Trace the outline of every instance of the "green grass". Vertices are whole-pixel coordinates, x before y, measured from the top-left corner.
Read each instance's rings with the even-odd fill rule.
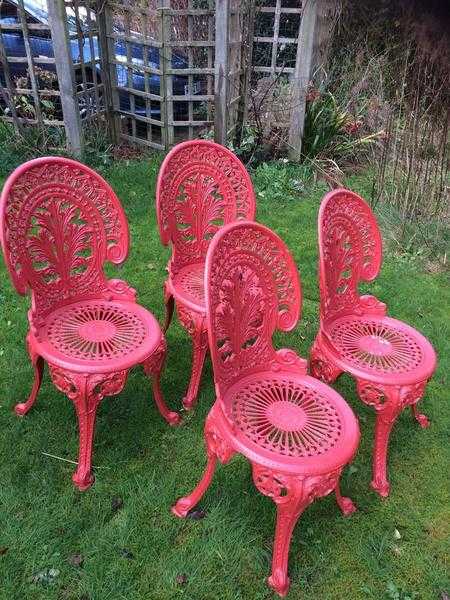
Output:
[[[122,394],[104,400],[98,412],[94,461],[97,483],[85,494],[74,491],[70,478],[74,465],[44,456],[44,452],[72,460],[77,457],[77,426],[72,404],[45,379],[35,408],[22,420],[11,411],[15,403],[28,397],[33,375],[24,346],[28,299],[19,298],[13,291],[3,265],[0,269],[0,378],[0,600],[178,600],[264,600],[274,597],[264,583],[269,570],[275,506],[254,489],[247,460],[236,458],[226,467],[221,467],[201,505],[208,513],[201,521],[175,519],[168,510],[177,497],[190,491],[201,475],[205,460],[202,433],[204,419],[214,399],[211,366],[206,365],[197,410],[185,416],[182,427],[171,428],[163,422],[154,405],[148,382],[139,368],[132,372]],[[400,416],[391,438],[389,469],[393,492],[385,502],[369,489],[374,413],[357,399],[353,382],[344,375],[335,386],[359,416],[363,438],[355,462],[343,475],[343,489],[357,503],[359,511],[349,519],[342,518],[331,495],[307,508],[295,532],[290,553],[291,599],[440,599],[444,590],[450,591],[445,561],[449,535],[448,444],[448,382],[445,355],[448,338],[448,288],[443,274],[424,274],[416,261],[386,252],[382,273],[370,289],[389,305],[390,314],[415,326],[432,340],[440,356],[439,368],[429,386],[422,406],[433,422],[430,429],[422,431],[407,412]],[[316,215],[325,186],[309,184],[296,199],[291,188],[271,202],[270,179],[261,169],[253,176],[258,195],[258,220],[274,229],[289,244],[303,280],[303,318],[294,332],[276,339],[306,356],[317,330],[318,309]],[[154,209],[155,180],[161,158],[156,157],[150,161],[120,164],[102,171],[122,200],[131,227],[131,255],[119,275],[138,289],[140,302],[163,320],[162,286],[168,252],[159,242]],[[167,334],[169,350],[162,386],[169,406],[179,409],[190,371],[190,342],[176,321]],[[357,192],[369,185],[363,175],[349,182]],[[85,559],[81,568],[71,565],[68,558],[77,553]],[[121,498],[124,506],[113,511],[114,498]],[[177,582],[177,575],[186,574],[186,583]],[[278,168],[273,166],[273,178],[276,183]],[[292,177],[302,177],[292,168]]]

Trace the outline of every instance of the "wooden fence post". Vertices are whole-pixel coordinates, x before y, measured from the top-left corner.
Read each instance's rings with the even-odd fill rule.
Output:
[[[172,66],[172,49],[170,44],[171,36],[171,25],[170,0],[162,0],[162,6],[158,9],[159,19],[159,35],[161,44],[160,53],[160,72],[161,118],[163,135],[162,137],[165,149],[170,149],[174,143],[174,129],[173,122],[174,118],[173,101],[173,77],[170,73]]]
[[[229,34],[230,0],[216,0],[215,27],[215,116],[214,126],[215,142],[225,145],[227,141],[228,112],[229,75],[229,50],[228,46]]]
[[[47,0],[49,22],[53,45],[56,69],[58,78],[61,102],[68,146],[70,150],[74,155],[79,157],[82,152],[82,131],[80,114],[76,91],[73,63],[71,54],[69,34],[67,24],[67,18],[64,0]]]
[[[305,115],[307,90],[310,79],[316,26],[318,2],[323,0],[305,0],[302,13],[298,41],[295,70],[292,81],[291,110],[290,129],[289,134],[290,158],[295,161],[300,159]]]
[[[102,80],[104,85],[105,103],[105,114],[112,143],[118,145],[120,136],[120,124],[118,120],[119,100],[116,85],[116,67],[113,62],[114,56],[114,42],[108,38],[108,32],[111,31],[111,17],[106,1],[102,4],[98,3],[99,7],[96,14],[100,52],[100,56],[102,73]]]

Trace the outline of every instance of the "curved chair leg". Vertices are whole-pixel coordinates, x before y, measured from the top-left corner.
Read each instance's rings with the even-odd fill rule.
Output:
[[[425,414],[419,412],[417,404],[419,403],[417,402],[413,404],[412,403],[411,408],[413,418],[415,418],[421,427],[422,428],[427,428],[430,426],[430,422],[428,418]]]
[[[79,429],[79,447],[78,466],[72,477],[74,484],[80,491],[84,491],[92,485],[95,479],[91,469],[93,439],[97,407],[104,396],[118,394],[124,387],[128,372],[127,370],[105,374],[97,374],[87,375],[67,371],[53,365],[49,365],[51,376],[56,387],[70,398],[74,404],[78,419]]]
[[[188,388],[182,402],[185,409],[188,410],[192,409],[195,405],[197,398],[203,366],[208,346],[208,338],[204,315],[196,313],[178,305],[177,307],[178,315],[180,321],[188,332],[192,340],[192,369],[191,376]]]
[[[42,381],[44,366],[44,362],[43,358],[31,350],[31,349],[28,343],[28,349],[34,370],[34,381],[32,389],[26,402],[17,404],[14,409],[17,415],[22,416],[26,414],[32,407],[37,397]]]
[[[373,459],[371,487],[382,497],[389,496],[390,486],[387,476],[387,458],[389,439],[394,423],[401,411],[404,405],[401,399],[401,388],[394,386],[385,386],[358,379],[357,384],[358,393],[362,401],[368,405],[373,406],[377,413],[376,417]]]
[[[201,499],[207,490],[211,483],[214,475],[217,463],[217,458],[213,453],[208,453],[208,458],[206,467],[202,478],[192,492],[188,496],[180,498],[171,509],[172,513],[177,516],[183,518],[187,516],[187,515]]]
[[[223,464],[227,464],[235,452],[221,436],[214,424],[214,418],[210,413],[207,418],[205,426],[205,441],[207,453],[207,464],[202,478],[190,495],[180,498],[173,506],[171,510],[174,515],[182,518],[187,516],[187,515],[201,499],[210,485],[217,465],[217,459]]]
[[[188,410],[192,409],[196,404],[202,372],[208,346],[207,330],[199,327],[191,336],[192,340],[193,355],[192,356],[192,368],[191,377],[187,391],[182,401],[184,409]]]
[[[160,413],[169,425],[176,425],[181,422],[181,418],[178,413],[169,409],[165,402],[160,386],[160,377],[165,359],[167,346],[164,338],[161,338],[161,342],[152,355],[143,363],[144,371],[152,380],[152,388],[155,402]]]
[[[336,501],[340,509],[344,516],[349,516],[354,513],[357,509],[353,501],[349,497],[345,497],[341,495],[340,489],[340,485],[339,480],[335,488],[335,493]]]
[[[268,585],[277,593],[282,597],[287,595],[290,585],[290,581],[287,573],[290,544],[294,528],[298,520],[302,513],[309,504],[309,501],[305,500],[302,494],[294,494],[285,502],[281,503],[277,503],[277,514],[272,561],[272,572],[268,579]]]
[[[309,367],[311,375],[316,378],[324,382],[329,384],[335,381],[340,376],[343,371],[337,368],[323,351],[320,344],[320,340],[316,339],[310,352]]]
[[[174,299],[173,295],[168,292],[166,284],[164,287],[165,317],[165,321],[163,331],[165,334],[168,329],[172,320],[174,309]]]

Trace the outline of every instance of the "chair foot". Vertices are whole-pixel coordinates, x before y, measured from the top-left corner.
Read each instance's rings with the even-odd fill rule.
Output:
[[[373,479],[370,484],[374,491],[378,493],[380,497],[385,498],[389,496],[390,490],[390,485],[388,481],[387,480],[377,479]]]
[[[18,403],[14,408],[14,412],[19,416],[23,416],[28,413],[34,404],[38,395],[42,381],[44,365],[44,360],[32,351],[30,346],[28,343],[28,348],[34,370],[34,381],[33,386],[27,401],[22,403]]]
[[[92,472],[88,472],[84,474],[79,474],[77,470],[72,476],[72,480],[75,486],[80,491],[85,491],[91,487],[95,481],[95,478]]]
[[[188,411],[192,410],[194,408],[197,399],[196,394],[189,394],[185,396],[184,396],[182,400],[182,405],[185,410]]]
[[[28,405],[28,403],[20,403],[16,405],[15,404],[14,411],[18,416],[23,416],[30,410],[31,406],[32,405]]]
[[[273,574],[267,578],[267,582],[268,586],[274,590],[280,597],[285,597],[288,593],[290,586],[290,578],[280,573],[275,573],[277,574]]]
[[[171,508],[171,512],[176,516],[180,518],[185,518],[193,507],[192,500],[188,497],[183,497],[178,500]]]
[[[420,426],[420,427],[424,429],[429,427],[430,425],[430,421],[426,415],[422,413],[420,413],[417,407],[417,403],[411,406],[412,416],[416,419]]]
[[[349,497],[342,496],[340,492],[339,483],[335,489],[336,501],[343,515],[347,517],[354,513],[357,509],[356,505],[353,502]]]
[[[190,495],[179,499],[171,508],[172,513],[176,516],[182,518],[186,517],[187,515],[201,499],[210,485],[216,468],[217,458],[211,451],[208,455],[208,459],[206,468],[202,478]]]

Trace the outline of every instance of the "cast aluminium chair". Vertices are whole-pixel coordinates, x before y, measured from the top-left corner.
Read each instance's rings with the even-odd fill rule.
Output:
[[[206,420],[205,431],[207,466],[202,480],[189,496],[179,499],[172,509],[176,516],[185,517],[201,498],[211,483],[217,460],[226,464],[235,453],[243,454],[251,463],[254,483],[259,491],[273,500],[278,507],[271,575],[267,583],[281,596],[287,595],[289,585],[287,571],[289,547],[293,530],[301,513],[314,499],[335,492],[338,505],[346,516],[356,510],[351,500],[340,495],[339,480],[343,467],[353,458],[359,442],[359,431],[356,418],[347,403],[332,389],[306,374],[306,362],[289,349],[274,350],[271,338],[275,330],[288,331],[293,329],[298,321],[301,303],[300,283],[294,262],[283,242],[266,227],[253,222],[240,222],[223,227],[213,240],[207,254],[205,278],[209,341],[215,380],[216,401]]]
[[[42,380],[44,361],[48,363],[53,384],[73,401],[79,422],[79,459],[73,482],[82,491],[92,485],[91,457],[96,409],[103,396],[118,394],[124,386],[129,368],[140,363],[153,381],[153,393],[160,413],[171,425],[179,422],[179,415],[166,407],[159,386],[159,378],[166,352],[165,340],[158,323],[152,314],[137,304],[135,291],[119,279],[106,279],[103,269],[105,261],[120,265],[127,257],[129,242],[127,221],[118,199],[107,183],[92,170],[77,162],[63,158],[45,157],[27,162],[13,172],[5,184],[0,200],[1,238],[5,261],[16,289],[21,295],[31,291],[32,305],[28,314],[29,324],[27,343],[35,374],[34,384],[27,402],[15,405],[17,415],[25,415],[35,402]]]
[[[358,394],[363,402],[375,408],[377,414],[374,446],[372,487],[383,497],[389,495],[389,483],[387,477],[387,451],[390,432],[399,413],[407,406],[411,406],[413,414],[423,428],[429,425],[427,417],[418,412],[417,405],[436,366],[435,352],[426,338],[408,325],[386,316],[386,305],[370,295],[358,295],[359,281],[372,281],[378,274],[382,258],[381,238],[375,217],[367,204],[356,194],[344,189],[338,189],[327,194],[322,203],[319,214],[320,292],[321,296],[320,315],[320,329],[311,351],[310,366],[312,375],[328,383],[332,382],[344,371],[356,378]]]
[[[196,401],[204,361],[208,345],[205,310],[204,287],[204,268],[206,253],[211,240],[220,227],[235,220],[244,219],[254,220],[255,210],[255,196],[251,180],[245,168],[235,155],[225,147],[206,140],[195,140],[178,144],[166,157],[159,172],[156,195],[158,223],[163,245],[172,244],[172,255],[167,267],[168,277],[164,285],[166,312],[165,332],[169,326],[172,316],[175,302],[179,320],[191,336],[193,348],[191,379],[183,401],[184,408],[191,409]]]

